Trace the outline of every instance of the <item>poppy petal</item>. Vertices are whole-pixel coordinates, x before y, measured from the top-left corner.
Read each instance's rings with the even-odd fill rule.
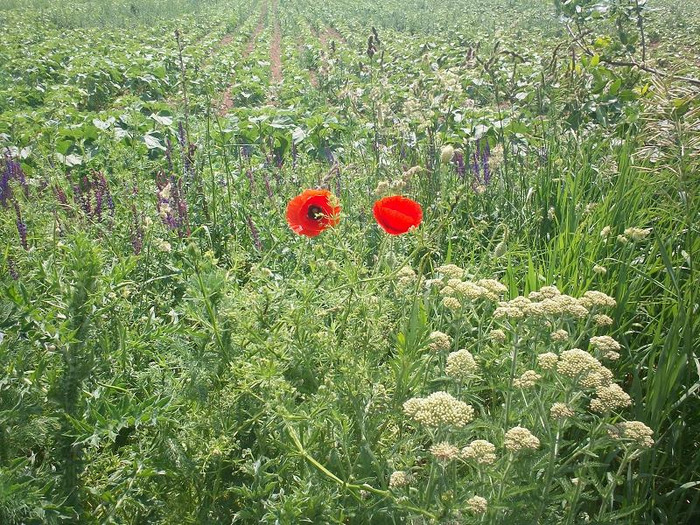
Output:
[[[407,198],[400,196],[392,196],[381,199],[374,204],[373,213],[379,225],[388,233],[392,235],[398,235],[406,232],[412,227],[416,227],[422,222],[422,209],[419,203]]]

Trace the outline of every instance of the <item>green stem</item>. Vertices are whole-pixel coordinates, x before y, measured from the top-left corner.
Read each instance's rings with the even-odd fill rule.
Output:
[[[505,415],[504,428],[508,429],[510,418],[510,411],[512,399],[513,385],[515,375],[517,367],[517,359],[518,345],[519,341],[517,331],[515,333],[513,344],[512,360],[509,381],[506,398]]]

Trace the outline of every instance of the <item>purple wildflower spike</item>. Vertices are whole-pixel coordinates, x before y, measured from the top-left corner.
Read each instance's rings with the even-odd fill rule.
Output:
[[[22,247],[26,250],[28,250],[27,233],[27,229],[26,225],[23,221],[19,205],[17,201],[13,199],[13,203],[16,215],[16,225]]]

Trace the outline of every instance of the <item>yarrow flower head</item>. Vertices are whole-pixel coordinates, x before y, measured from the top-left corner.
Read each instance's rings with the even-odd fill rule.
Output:
[[[447,442],[443,442],[432,445],[430,448],[430,452],[438,461],[445,462],[451,461],[459,456],[459,449],[454,445]]]
[[[631,227],[624,230],[624,235],[628,238],[634,242],[637,242],[643,240],[651,234],[651,228],[645,228]]]
[[[416,278],[416,274],[414,270],[409,266],[404,266],[396,273],[399,284],[403,286],[408,285],[414,282]]]
[[[404,403],[403,407],[405,414],[419,423],[434,427],[444,424],[456,427],[462,427],[474,419],[474,408],[466,403],[456,399],[448,393],[443,391],[437,391],[425,398],[414,398],[410,399]]]
[[[540,378],[541,380],[541,375],[536,373],[534,370],[528,370],[522,374],[521,377],[514,379],[513,384],[514,387],[523,389],[533,387]]]
[[[539,354],[537,357],[538,365],[544,370],[549,370],[554,369],[557,365],[559,358],[557,354],[550,352]]]
[[[569,333],[566,330],[560,329],[553,332],[550,335],[550,339],[553,341],[558,342],[562,342],[566,341],[569,337]]]
[[[468,499],[466,503],[469,510],[476,514],[485,514],[488,508],[488,503],[486,499],[480,496],[475,495]]]
[[[474,440],[467,446],[462,449],[461,454],[462,458],[475,460],[479,464],[492,464],[496,461],[495,445],[485,440]]]
[[[404,471],[395,471],[390,475],[389,484],[389,488],[393,488],[392,489],[404,487],[409,485],[411,481],[412,476]]]
[[[524,450],[534,450],[539,448],[540,443],[539,439],[532,434],[527,428],[517,426],[507,431],[505,435],[505,448],[512,452],[518,452]]]
[[[433,331],[429,336],[429,342],[428,346],[430,350],[435,352],[437,351],[449,349],[452,343],[452,340],[450,336],[442,332],[438,331]]]
[[[448,355],[445,369],[445,373],[452,378],[459,380],[464,380],[474,375],[477,369],[478,368],[473,356],[469,351],[462,349]]]
[[[592,355],[580,349],[575,348],[562,353],[557,364],[557,372],[562,375],[572,378],[578,378],[581,385],[585,387],[593,387],[605,384],[608,384],[613,375]]]
[[[603,412],[626,407],[631,405],[631,397],[618,385],[613,383],[609,385],[596,388],[596,395],[597,397],[591,400],[590,407],[593,412]]]
[[[442,299],[442,303],[445,308],[449,310],[457,310],[461,308],[461,304],[457,298],[448,296]]]
[[[486,289],[496,295],[500,296],[504,294],[508,291],[507,287],[498,281],[494,279],[481,279],[476,282],[476,285],[480,286]]]
[[[572,417],[574,415],[574,411],[568,406],[564,403],[557,402],[553,404],[550,410],[550,414],[552,418],[557,419],[564,419]]]
[[[603,267],[605,266],[598,265],[594,265],[593,270],[593,272],[599,275],[605,275],[607,272],[607,268]]]
[[[600,327],[604,327],[609,326],[613,324],[613,320],[610,316],[603,314],[597,314],[592,317],[594,318],[593,319],[595,324]]]
[[[489,337],[493,342],[498,343],[502,343],[506,341],[506,334],[503,330],[499,329],[494,329],[489,333]]]
[[[591,290],[584,293],[583,297],[579,300],[580,304],[589,309],[597,306],[613,308],[617,305],[616,300],[608,295],[602,292]]]
[[[454,264],[440,265],[436,270],[437,273],[443,275],[445,278],[450,279],[454,278],[457,279],[462,279],[466,271]]]
[[[516,319],[521,318],[543,319],[562,316],[570,316],[577,319],[581,319],[587,316],[589,312],[585,305],[576,298],[563,294],[554,286],[545,286],[538,291],[529,293],[528,297],[520,296],[508,301],[499,302],[494,314],[495,318],[507,317]]]
[[[456,293],[470,300],[485,298],[495,301],[499,299],[498,295],[488,290],[488,289],[470,281],[461,282],[454,287]]]
[[[612,360],[617,360],[620,356],[619,351],[621,348],[620,344],[616,340],[609,336],[595,336],[590,338],[590,346],[593,348],[602,352],[604,358]]]
[[[654,445],[653,430],[641,421],[627,421],[614,426],[609,432],[610,436],[617,439],[632,441],[637,445],[641,447],[651,447]]]

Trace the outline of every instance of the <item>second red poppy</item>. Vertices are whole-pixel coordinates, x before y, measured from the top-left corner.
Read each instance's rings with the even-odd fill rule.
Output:
[[[405,233],[412,227],[416,227],[422,222],[422,209],[419,203],[403,196],[389,196],[381,199],[374,204],[373,209],[374,216],[379,225],[388,233],[392,235],[399,235]]]

